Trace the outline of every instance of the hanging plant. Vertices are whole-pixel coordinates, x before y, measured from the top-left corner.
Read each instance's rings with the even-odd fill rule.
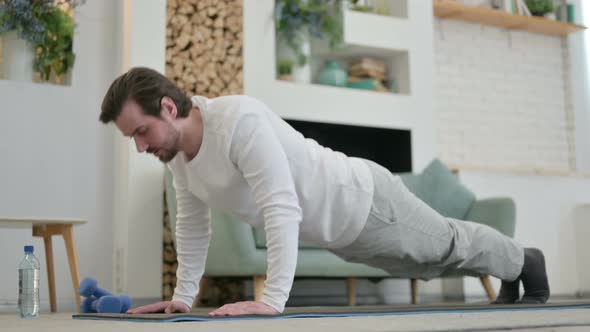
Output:
[[[0,0],[0,33],[13,31],[17,31],[19,37],[32,43],[35,50],[34,69],[44,81],[49,80],[52,73],[57,77],[66,73],[73,67],[75,60],[75,55],[73,51],[73,38],[75,25],[72,15],[73,9],[79,5],[83,4],[86,0]]]

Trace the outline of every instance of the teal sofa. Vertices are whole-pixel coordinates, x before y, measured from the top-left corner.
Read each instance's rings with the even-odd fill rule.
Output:
[[[515,206],[513,200],[505,197],[499,198],[479,199],[459,182],[456,176],[438,160],[434,160],[421,174],[399,174],[408,188],[417,196],[444,216],[486,224],[511,237],[514,233],[515,223]],[[206,277],[248,277],[254,279],[254,291],[256,299],[261,297],[266,269],[266,244],[264,231],[255,229],[250,225],[233,218],[221,212],[213,210],[211,214],[212,218],[212,236],[205,271]],[[356,303],[355,290],[357,278],[374,278],[378,279],[391,277],[382,270],[360,264],[348,263],[326,250],[307,245],[301,241],[295,278],[305,277],[312,278],[347,278],[348,300],[349,306]],[[166,169],[165,178],[166,199],[173,238],[175,241],[176,203],[171,173]],[[487,276],[482,276],[481,281],[489,300],[495,299],[495,293]],[[412,303],[417,303],[417,280],[411,280]]]

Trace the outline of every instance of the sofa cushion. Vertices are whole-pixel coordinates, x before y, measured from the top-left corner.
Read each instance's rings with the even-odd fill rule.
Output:
[[[426,203],[435,210],[444,216],[459,219],[464,219],[469,211],[470,207],[476,200],[474,193],[460,183],[457,177],[439,160],[435,159],[426,167],[420,175],[420,179],[417,186],[413,191],[415,195],[422,199]]]
[[[254,228],[253,226],[252,230],[253,230],[256,247],[259,249],[266,249],[266,240],[265,231],[261,228]],[[299,248],[302,249],[320,249],[319,247],[307,244],[301,241],[299,241]]]
[[[421,196],[417,193],[420,188],[420,176],[419,174],[407,173],[399,173],[395,175],[397,175],[401,178],[407,188],[413,193],[418,196]]]

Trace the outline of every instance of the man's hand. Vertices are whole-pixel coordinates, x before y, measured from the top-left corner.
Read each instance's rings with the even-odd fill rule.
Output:
[[[279,312],[265,303],[256,301],[247,301],[243,302],[238,302],[231,304],[227,304],[219,308],[214,311],[209,313],[210,316],[230,316],[253,315],[278,315]]]
[[[190,312],[190,308],[185,304],[181,302],[175,301],[164,301],[155,303],[132,309],[127,311],[128,314],[158,313],[168,313],[166,314],[175,313],[186,313]]]

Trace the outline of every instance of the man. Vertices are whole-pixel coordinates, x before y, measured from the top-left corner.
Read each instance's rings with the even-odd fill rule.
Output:
[[[495,303],[545,303],[550,296],[542,251],[524,248],[488,226],[443,217],[409,192],[399,177],[371,161],[350,157],[321,146],[297,132],[259,100],[245,96],[228,96],[211,99],[198,96],[189,98],[169,80],[151,69],[133,68],[115,80],[104,97],[100,119],[104,123],[114,122],[124,135],[134,139],[138,151],[151,153],[167,164],[173,175],[178,207],[176,234],[178,259],[177,282],[172,301],[165,301],[130,310],[129,313],[166,312],[189,312],[198,291],[199,281],[203,274],[210,237],[209,208],[215,208],[256,227],[264,227],[267,236],[268,258],[267,277],[262,300],[228,304],[214,311],[210,315],[273,315],[283,312],[292,285],[297,259],[299,237],[306,242],[323,247],[348,261],[359,262],[383,269],[396,277],[429,279],[457,269],[468,276],[492,275],[503,280],[500,294]],[[525,294],[519,297],[519,281],[523,282]]]

